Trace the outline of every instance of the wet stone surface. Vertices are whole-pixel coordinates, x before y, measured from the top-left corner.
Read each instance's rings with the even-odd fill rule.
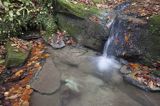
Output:
[[[146,92],[131,85],[125,82],[119,73],[119,72],[115,71],[109,72],[101,72],[102,73],[98,75],[96,74],[100,72],[98,71],[97,72],[96,64],[93,63],[94,59],[92,58],[97,55],[96,54],[95,52],[84,48],[67,47],[58,50],[54,50],[50,48],[48,48],[48,52],[51,53],[51,60],[46,62],[51,67],[52,67],[52,71],[44,70],[44,73],[47,74],[47,78],[52,76],[53,75],[57,74],[57,72],[53,71],[53,69],[56,69],[60,74],[59,78],[56,78],[61,80],[61,87],[53,93],[49,94],[47,94],[35,92],[32,94],[31,102],[31,106],[159,106],[160,104],[159,100],[160,96],[159,93],[154,93]],[[53,84],[55,84],[57,80],[53,79],[50,80],[52,81],[48,80],[46,84],[45,81],[46,80],[42,80],[41,84],[34,85],[34,89],[38,88],[39,91],[53,91],[59,86],[55,85],[54,87],[49,86]],[[39,75],[39,79],[41,77],[40,73]],[[106,79],[107,76],[111,76],[107,78]],[[46,67],[46,69],[48,68],[50,67]],[[55,76],[53,77],[57,77],[59,76]]]
[[[43,70],[36,74],[34,79],[33,77],[33,81],[31,83],[31,87],[35,90],[41,93],[48,94],[54,93],[54,92],[60,88],[60,73],[58,69],[57,71],[57,69],[53,63],[51,58],[48,58],[42,69]]]

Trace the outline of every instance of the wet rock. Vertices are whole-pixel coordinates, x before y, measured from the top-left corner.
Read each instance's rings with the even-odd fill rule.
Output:
[[[79,43],[82,45],[95,50],[102,50],[103,48],[104,41],[107,37],[108,30],[102,25],[99,18],[104,14],[104,10],[102,9],[100,9],[95,6],[96,4],[104,2],[103,0],[98,0],[90,1],[95,5],[88,5],[84,3],[79,2],[70,0],[58,0],[58,3],[61,8],[57,11],[59,11],[59,14],[57,15],[58,23],[58,27],[59,25],[60,29],[65,30],[69,33],[68,34],[75,38],[78,42]],[[92,22],[93,20],[91,22],[91,16],[95,17],[97,20],[97,22]]]
[[[7,53],[6,56],[5,63],[6,67],[11,68],[9,67],[14,67],[19,66],[23,64],[27,58],[29,54],[29,50],[28,52],[16,51],[14,47],[10,45],[12,44],[9,42],[8,42],[6,46]]]
[[[148,48],[148,51],[152,59],[156,60],[160,60],[160,15],[154,15],[156,16],[152,16],[149,20],[149,26],[147,30],[148,30],[149,34],[147,35],[149,42],[148,40],[149,44],[150,45],[145,45],[148,46],[149,50]]]
[[[53,42],[49,44],[53,47],[53,48],[58,49],[65,47],[65,43],[62,39],[59,43],[55,43]]]
[[[32,96],[31,94],[31,98],[30,105],[33,106],[61,106],[60,103],[60,94],[57,92],[53,94],[48,95],[37,93],[39,92],[33,92]]]
[[[151,88],[150,86],[146,86],[144,83],[140,82],[135,79],[134,79],[132,75],[125,75],[123,76],[124,80],[133,85],[146,91],[152,91],[155,92],[153,91],[158,92],[160,91],[160,88],[159,87],[155,87]]]
[[[33,79],[32,78],[31,86],[33,89],[41,93],[49,94],[53,93],[60,88],[60,73],[57,69],[53,63],[51,58],[48,58],[41,71],[42,72],[37,73]]]
[[[127,74],[131,73],[131,70],[125,65],[121,67],[120,72],[123,74]]]
[[[49,51],[50,52],[52,52],[52,55],[51,53],[54,62],[55,64],[57,63],[61,65],[62,65],[64,66],[60,68],[65,68],[65,65],[62,63],[64,63],[72,67],[79,67],[79,65],[83,64],[83,62],[87,63],[91,63],[90,62],[88,58],[95,55],[97,53],[91,50],[87,50],[86,48],[79,48],[68,46],[64,47],[66,48],[58,49],[54,50],[50,48]],[[86,65],[89,65],[85,67],[87,67],[90,65],[88,64]],[[82,65],[81,69],[83,67]]]
[[[143,106],[155,106],[160,104],[159,99],[160,95],[157,93],[146,93],[124,82],[123,80],[119,79],[119,83],[113,83],[113,80],[109,80],[109,82],[105,80],[105,83],[102,79],[102,77],[100,77],[92,73],[94,70],[98,72],[96,69],[96,64],[89,65],[88,63],[90,63],[94,62],[94,59],[88,62],[88,58],[92,58],[94,57],[96,53],[89,49],[83,48],[67,47],[69,46],[65,47],[66,48],[55,50],[50,48],[49,51],[50,52],[56,67],[61,73],[61,80],[64,81],[67,79],[72,80],[80,86],[78,87],[80,92],[77,93],[70,89],[64,85],[61,86],[60,93],[61,105],[59,106]],[[104,77],[108,77],[110,75],[105,75],[102,73]],[[117,78],[117,76],[113,75],[114,78]],[[111,73],[113,72],[112,70]]]
[[[70,35],[76,39],[80,44],[89,48],[97,50],[101,50],[103,47],[102,48],[105,39],[107,36],[108,30],[107,30],[99,23],[95,23],[88,19],[79,19],[79,18],[67,15],[58,14],[57,16],[58,20],[58,24],[62,30],[64,30]]]
[[[152,22],[155,23],[154,21],[151,21],[147,24],[144,20],[135,18],[136,17],[125,16],[121,15],[123,16],[118,16],[113,24],[110,32],[110,36],[113,36],[114,40],[113,39],[108,48],[108,55],[113,55],[118,57],[122,57],[130,61],[133,61],[140,62],[147,65],[151,65],[151,63],[153,59],[157,60],[159,57],[160,51],[159,53],[160,44],[158,43],[160,40],[159,34],[158,30],[159,30],[159,26],[156,24],[154,25],[156,25],[154,29],[156,34],[151,33],[150,28],[151,30],[150,26]],[[155,29],[157,28],[158,28],[156,31]]]

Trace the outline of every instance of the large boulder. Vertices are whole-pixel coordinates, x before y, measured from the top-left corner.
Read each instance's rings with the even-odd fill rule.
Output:
[[[91,20],[87,19],[82,19],[68,15],[58,14],[57,16],[58,22],[58,26],[59,24],[60,29],[67,31],[67,33],[75,38],[76,38],[77,41],[84,46],[88,47],[92,49],[99,50],[101,50],[106,37],[107,37],[108,30],[106,29],[99,23],[92,22]]]
[[[102,13],[104,13],[104,9],[100,9],[96,7],[96,4],[102,3],[104,1],[102,0],[91,0],[91,4],[89,4],[82,2],[75,1],[69,0],[58,0],[59,7],[59,11],[58,9],[59,14],[57,16],[58,22],[58,26],[59,26],[61,30],[65,30],[68,34],[75,38],[78,42],[80,44],[89,48],[96,50],[102,50],[104,42],[105,39],[108,31],[109,30],[105,29],[103,25],[101,25],[101,22],[93,22],[93,19],[91,22],[91,17],[93,17],[97,19],[97,21],[101,21],[97,18],[102,16]]]
[[[159,16],[155,16],[150,19],[148,23],[141,19],[135,18],[136,17],[124,16],[118,16],[118,17],[113,24],[110,32],[110,36],[111,36],[114,38],[109,45],[107,50],[107,54],[109,55],[113,55],[119,57],[123,57],[129,60],[133,61],[137,61],[147,65],[151,65],[152,61],[155,61],[160,59],[159,57],[160,55],[160,34],[159,29],[160,31],[159,23],[160,25],[160,20]]]

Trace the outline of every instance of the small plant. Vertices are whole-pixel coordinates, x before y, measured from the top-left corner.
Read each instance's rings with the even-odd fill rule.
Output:
[[[4,0],[0,1],[0,8],[1,6],[0,13],[0,25],[2,26],[0,29],[0,39],[2,38],[6,38],[9,36],[13,36],[22,35],[24,30],[27,30],[33,26],[37,26],[39,28],[43,28],[40,26],[45,26],[42,24],[45,24],[44,20],[38,19],[40,18],[48,16],[50,17],[52,14],[52,0],[16,0]],[[41,16],[43,17],[38,17]]]

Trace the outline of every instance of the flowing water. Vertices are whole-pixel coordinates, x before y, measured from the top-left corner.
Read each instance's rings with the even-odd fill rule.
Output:
[[[146,92],[135,87],[131,85],[124,81],[120,74],[121,73],[118,73],[119,70],[122,65],[114,56],[110,51],[110,50],[114,48],[111,48],[111,43],[115,41],[113,40],[118,36],[123,33],[123,24],[121,20],[118,20],[117,22],[116,17],[117,15],[121,15],[121,13],[124,9],[130,5],[130,1],[128,1],[116,7],[115,10],[109,13],[107,13],[107,17],[108,16],[112,17],[106,25],[110,30],[109,35],[109,37],[105,44],[102,56],[96,57],[97,66],[100,73],[101,72],[103,73],[99,75],[101,76],[100,77],[107,82],[109,81],[110,82],[110,86],[114,87],[112,88],[117,88],[134,100],[139,102],[142,106],[158,106],[158,103],[159,105],[158,99],[160,96],[159,94]],[[116,71],[116,74],[112,74],[115,73]],[[127,63],[126,60],[125,63]],[[115,78],[117,79],[112,79]],[[157,104],[155,104],[156,102]]]
[[[71,81],[68,83],[77,89],[79,87],[78,94],[69,90],[65,87],[61,86],[61,89],[57,90],[57,92],[52,94],[46,95],[35,92],[32,98],[31,106],[160,106],[160,102],[159,100],[160,96],[159,93],[154,93],[146,92],[131,85],[123,81],[122,75],[119,72],[120,67],[121,69],[122,63],[118,61],[116,57],[114,56],[110,50],[113,49],[111,44],[117,36],[123,33],[124,28],[121,20],[117,20],[116,18],[128,5],[129,7],[130,2],[126,2],[114,8],[116,9],[109,13],[105,13],[105,16],[111,17],[107,24],[102,21],[102,24],[110,29],[109,36],[108,40],[106,41],[102,55],[97,57],[94,57],[96,53],[92,51],[78,48],[67,47],[60,50],[56,50],[50,49],[51,57],[55,66],[52,70],[57,70],[61,73],[62,81],[67,78],[67,81]],[[52,84],[53,80],[47,81],[48,85]],[[92,58],[90,61],[90,56]],[[48,69],[43,70],[49,70]],[[39,85],[42,86],[42,84]],[[103,21],[103,17],[102,18]]]
[[[121,25],[122,25],[121,22],[122,21],[117,21],[116,19],[117,15],[119,15],[124,9],[130,5],[130,1],[126,1],[128,2],[125,2],[116,7],[115,10],[112,11],[106,14],[107,17],[111,17],[110,18],[106,24],[105,27],[106,25],[109,30],[110,30],[109,35],[109,37],[104,46],[104,48],[102,56],[98,57],[97,58],[97,65],[99,70],[102,71],[107,71],[116,70],[120,68],[121,66],[121,64],[115,59],[114,55],[111,54],[113,53],[109,53],[109,48],[111,43],[114,42],[114,39],[117,38],[118,35],[120,35],[123,29]]]

